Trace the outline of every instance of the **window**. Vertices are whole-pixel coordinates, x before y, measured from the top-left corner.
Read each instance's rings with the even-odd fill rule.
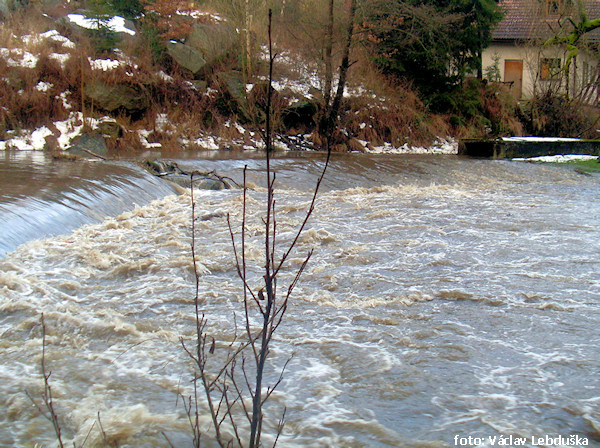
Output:
[[[554,80],[559,79],[562,66],[560,58],[542,58],[540,64],[540,80]]]

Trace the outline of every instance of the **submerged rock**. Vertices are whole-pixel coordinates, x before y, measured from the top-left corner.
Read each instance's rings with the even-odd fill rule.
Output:
[[[218,175],[215,171],[205,172],[198,171],[188,172],[181,169],[176,162],[157,160],[147,160],[142,163],[143,167],[152,174],[186,189],[190,187],[192,172],[194,175],[194,188],[209,190],[216,190],[231,189],[232,185],[226,177]]]

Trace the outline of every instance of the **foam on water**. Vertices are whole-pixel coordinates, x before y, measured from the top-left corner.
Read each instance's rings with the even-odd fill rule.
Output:
[[[266,373],[271,382],[291,355],[282,384],[268,408],[265,429],[271,433],[285,405],[287,424],[279,443],[287,447],[384,447],[451,446],[454,434],[595,434],[599,419],[598,303],[600,231],[593,223],[600,221],[598,180],[553,167],[450,159],[355,159],[336,161],[307,229],[280,280],[280,286],[290,280],[310,249],[315,250],[273,347],[273,368]],[[52,429],[27,400],[25,391],[38,398],[43,388],[39,371],[41,336],[39,316],[43,311],[47,327],[47,360],[66,439],[81,443],[100,414],[103,427],[121,446],[167,446],[162,431],[179,447],[190,443],[187,420],[177,392],[190,393],[190,364],[178,341],[194,337],[194,276],[190,253],[190,194],[170,195],[60,236],[26,243],[0,261],[0,410],[0,447],[52,442]],[[200,295],[211,333],[218,339],[217,357],[231,339],[234,311],[241,323],[241,290],[232,253],[227,214],[238,241],[241,222],[241,191],[195,192]],[[314,181],[320,162],[277,160],[282,188],[277,195],[278,240],[282,248],[291,240],[311,197],[305,186]],[[260,285],[263,252],[261,213],[265,190],[260,187],[260,165],[252,165],[258,187],[248,192],[247,255],[251,285]],[[344,169],[365,170],[363,184]],[[99,433],[93,429],[88,444],[99,443]],[[373,185],[379,169],[385,181]]]

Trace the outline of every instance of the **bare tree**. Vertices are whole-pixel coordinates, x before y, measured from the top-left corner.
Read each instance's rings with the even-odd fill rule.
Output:
[[[325,149],[330,152],[333,139],[333,134],[338,122],[338,117],[346,84],[348,71],[350,67],[350,53],[354,32],[356,11],[357,7],[356,0],[349,0],[347,23],[345,40],[342,53],[342,58],[338,73],[338,82],[334,95],[333,90],[333,60],[332,50],[333,46],[334,14],[334,0],[329,0],[328,7],[328,18],[326,30],[324,58],[325,69],[323,95],[324,98],[318,126],[318,130]]]
[[[42,400],[43,406],[38,403],[28,391],[27,394],[30,399],[36,407],[40,414],[50,421],[54,430],[57,442],[60,448],[64,448],[64,444],[62,440],[62,430],[54,404],[52,389],[50,383],[50,379],[52,372],[47,369],[46,362],[46,348],[47,344],[46,337],[46,326],[43,313],[41,315],[42,341],[42,348],[41,369],[44,385],[44,390],[41,398]]]
[[[302,221],[288,246],[278,255],[275,183],[276,175],[271,165],[272,135],[271,124],[273,67],[277,55],[273,52],[271,28],[272,13],[269,9],[268,33],[269,47],[269,81],[266,110],[266,123],[264,135],[266,150],[266,178],[267,188],[265,209],[262,219],[265,228],[263,273],[260,287],[254,289],[250,283],[249,267],[247,261],[247,196],[246,167],[244,171],[242,217],[241,230],[236,234],[228,214],[227,218],[237,273],[243,287],[243,308],[244,322],[241,329],[235,328],[235,333],[231,341],[223,346],[212,336],[208,334],[207,319],[200,306],[198,273],[195,242],[195,203],[193,193],[194,173],[191,176],[192,214],[192,252],[196,283],[195,303],[196,327],[195,347],[191,347],[182,340],[183,347],[195,364],[193,395],[187,398],[185,404],[193,432],[195,448],[200,447],[201,432],[200,419],[202,412],[201,400],[203,396],[206,402],[217,442],[222,448],[230,446],[256,448],[262,445],[264,421],[264,405],[282,381],[289,358],[273,382],[265,385],[265,374],[270,358],[270,347],[277,331],[284,321],[290,298],[312,255],[312,250],[307,253],[286,289],[281,290],[278,284],[279,276],[296,246],[316,206],[316,199],[330,159],[332,151],[328,151],[323,169],[316,183],[312,198]],[[285,422],[285,408],[278,419],[273,446],[277,443]],[[222,363],[211,372],[208,361],[219,352],[225,353]],[[252,324],[256,317],[260,323],[257,327]]]

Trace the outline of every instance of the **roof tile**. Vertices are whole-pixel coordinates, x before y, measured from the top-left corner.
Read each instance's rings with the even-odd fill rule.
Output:
[[[568,5],[562,15],[548,15],[546,7],[548,0],[501,0],[500,5],[504,11],[505,17],[498,25],[493,32],[492,37],[494,41],[520,41],[534,39],[546,39],[558,33],[560,29],[560,23],[569,25],[570,21],[564,20],[568,17],[578,18],[577,0],[562,0]],[[583,0],[583,5],[589,19],[600,18],[600,0]],[[600,28],[585,35],[589,40],[600,41]]]

